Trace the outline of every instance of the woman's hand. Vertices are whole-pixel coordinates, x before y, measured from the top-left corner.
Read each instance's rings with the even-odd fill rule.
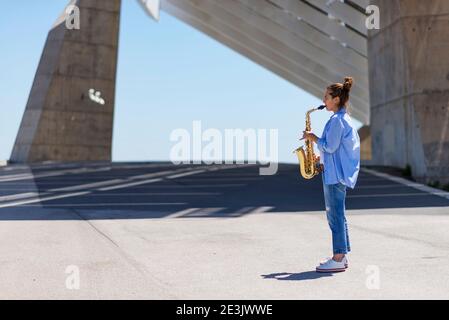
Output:
[[[305,139],[310,140],[316,143],[318,139],[318,137],[314,134],[311,132],[303,131],[303,137],[299,140],[303,140]]]

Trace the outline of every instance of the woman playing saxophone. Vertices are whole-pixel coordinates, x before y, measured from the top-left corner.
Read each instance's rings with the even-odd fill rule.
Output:
[[[343,83],[335,83],[326,88],[323,101],[327,111],[334,112],[326,124],[321,139],[311,132],[304,131],[302,139],[307,139],[316,143],[320,151],[324,169],[322,177],[327,219],[332,235],[333,256],[320,263],[316,268],[316,272],[343,272],[348,266],[347,253],[351,252],[347,224],[345,216],[345,205],[346,189],[355,187],[360,167],[360,143],[358,134],[352,123],[347,110],[349,95],[353,82],[352,77],[346,77]]]

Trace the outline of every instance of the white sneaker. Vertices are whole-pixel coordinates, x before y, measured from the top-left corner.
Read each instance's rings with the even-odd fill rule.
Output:
[[[346,256],[345,256],[342,261],[343,263],[344,261],[345,267],[346,268],[348,268],[348,260]],[[325,263],[329,260],[333,258],[331,257],[327,257],[327,258],[321,261],[320,260],[320,265],[324,264]]]
[[[316,267],[316,272],[342,272],[346,270],[345,263],[343,259],[341,262],[338,262],[332,259],[329,259],[329,260],[322,264]]]

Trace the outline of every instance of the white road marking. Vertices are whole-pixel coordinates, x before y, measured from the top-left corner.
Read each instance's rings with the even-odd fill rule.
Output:
[[[0,201],[8,201],[21,199],[26,198],[34,197],[40,195],[36,192],[27,192],[29,193],[13,194],[15,195],[0,196]]]
[[[0,176],[0,182],[9,181],[8,179],[23,178],[28,177],[31,175],[28,173],[20,173],[22,174],[18,174],[8,175]],[[13,181],[12,179],[11,181]]]
[[[158,179],[153,179],[141,181],[130,183],[123,184],[115,186],[108,187],[96,189],[99,191],[107,191],[125,188],[139,185],[148,184],[158,182],[164,180],[160,178],[156,178]]]
[[[86,168],[74,169],[70,169],[58,171],[49,171],[35,174],[31,173],[21,174],[17,175],[1,176],[0,178],[0,182],[4,182],[24,180],[35,180],[39,178],[59,176],[67,174],[85,173],[96,172],[107,171],[111,170],[111,167],[107,167],[103,168],[98,168],[94,169]]]
[[[238,187],[243,187],[248,185],[246,184],[200,184],[196,185],[171,185],[159,186],[162,188],[215,188],[213,187],[222,188],[227,188],[227,187],[231,188]]]
[[[259,207],[248,213],[254,214],[267,212],[275,208],[271,206],[263,206]]]
[[[158,172],[141,175],[126,177],[126,176],[120,179],[125,181],[134,180],[145,178],[155,177],[171,173],[174,173],[181,170],[171,170],[169,171]],[[83,181],[87,178],[77,177],[64,177],[64,180],[45,182],[39,182],[39,185],[51,185],[64,184],[67,180],[74,181],[78,180]],[[10,178],[2,182],[0,177],[0,183],[3,182],[22,180],[25,177],[18,177],[14,178],[10,176],[7,177],[11,177]],[[30,180],[35,178],[44,177],[38,175],[34,176],[29,174],[27,174],[26,180]],[[26,185],[30,182],[22,182],[20,183],[8,184],[11,185]],[[58,173],[53,175],[45,174],[45,177],[50,176],[58,176],[62,174]],[[110,178],[110,176],[95,176],[95,178]],[[65,174],[68,172],[64,173]]]
[[[77,192],[79,193],[62,194],[64,195],[52,196],[28,200],[4,204],[0,204],[0,208],[3,208],[17,206],[21,206],[27,204],[35,203],[40,202],[40,203],[51,200],[73,197],[84,195],[89,193],[91,192]]]
[[[135,180],[143,178],[162,176],[171,173],[183,170],[184,169],[178,170],[173,170],[158,172],[151,173],[142,175],[132,176],[125,179],[118,179],[103,181],[92,183],[85,184],[66,187],[50,189],[46,191],[52,192],[73,191],[102,186],[120,183],[122,182]],[[98,189],[101,191],[106,190],[110,190],[123,188],[129,186],[139,185],[143,184],[148,183],[148,181],[140,181],[138,182],[125,184],[117,186],[111,187],[112,189],[105,188],[103,189]],[[155,180],[150,180],[149,183],[155,182],[160,180],[153,179]],[[62,183],[64,182],[59,182]]]
[[[129,180],[144,179],[157,177],[176,172],[176,170],[169,170],[167,171],[156,172],[152,173],[146,174],[134,176],[132,176],[126,179]]]
[[[71,196],[70,194],[66,195],[60,195],[53,197],[43,198],[39,198],[39,196],[47,195],[51,192],[60,192],[81,190],[83,189],[113,184],[119,183],[125,181],[122,179],[116,179],[112,180],[98,182],[73,186],[58,188],[51,189],[44,193],[39,194],[37,193],[32,194],[28,193],[27,197],[34,196],[38,198],[20,202],[15,202],[2,205],[0,208],[16,206],[43,201],[62,198]],[[150,180],[138,181],[130,183],[123,184],[115,186],[97,189],[97,190],[102,191],[106,191],[119,189],[133,186],[157,182],[163,179],[152,179]],[[127,179],[134,180],[143,177],[155,176],[159,176],[170,173],[183,170],[184,169],[174,170],[153,173],[144,175],[132,176]],[[18,197],[19,198],[23,197],[23,193],[18,195],[9,195],[2,201],[15,200],[14,197]],[[85,167],[81,170],[84,172]],[[86,193],[84,194],[90,193],[90,191]],[[103,170],[106,168],[102,168]]]
[[[382,185],[357,185],[356,189],[368,189],[385,188],[392,188],[405,187],[401,184],[386,184]]]
[[[374,170],[370,169],[363,168],[362,171],[374,175],[374,176],[390,180],[416,189],[422,191],[438,196],[448,199],[449,199],[449,192],[447,192],[434,188],[402,178],[393,176],[388,174],[378,172]]]
[[[201,184],[197,185],[168,185],[152,186],[138,187],[137,185],[136,189],[151,188],[163,188],[174,189],[181,188],[179,189],[192,188],[226,188],[243,187],[248,185],[246,184]],[[36,190],[36,187],[13,188],[4,188],[0,187],[0,191],[24,191],[25,189]]]
[[[210,214],[217,213],[219,213],[225,209],[227,208],[225,207],[207,207],[205,208],[190,208],[179,211],[165,216],[164,219],[171,218],[177,218],[185,216],[188,218],[189,217],[206,216]]]
[[[381,197],[393,197],[416,196],[428,196],[437,195],[439,194],[421,193],[397,193],[395,194],[379,194],[359,195],[348,195],[347,198],[362,198]]]
[[[229,216],[233,216],[238,217],[243,215],[254,214],[263,213],[268,211],[274,208],[275,207],[267,206],[262,206],[260,207],[244,207],[240,209],[233,213],[230,213]]]
[[[68,203],[61,204],[48,204],[44,206],[49,207],[86,207],[107,206],[115,206],[113,207],[120,206],[163,206],[168,205],[166,206],[175,205],[186,205],[188,204],[183,202],[167,203],[162,203],[147,202],[143,203],[79,203],[67,204]],[[39,205],[22,205],[25,207],[32,207],[37,206]]]
[[[260,181],[264,179],[263,177],[242,178],[219,178],[221,177],[213,178],[208,178],[198,177],[200,178],[188,179],[184,179],[182,180],[188,182],[203,181],[205,182],[210,181]]]
[[[134,164],[124,165],[115,165],[114,164],[113,169],[129,169],[148,168],[156,168],[167,167],[171,167],[175,166],[171,163],[167,163],[165,164],[154,164],[138,165]],[[186,169],[186,167],[182,168],[185,169]]]
[[[98,191],[108,191],[158,182],[167,179],[175,179],[181,177],[202,173],[208,171],[208,169],[213,170],[213,167],[203,170],[190,171],[194,168],[187,168],[176,170],[172,170],[146,174],[144,175],[132,176],[126,179],[117,179],[73,186],[51,189],[43,193],[28,193],[26,197],[31,196],[36,198],[23,201],[8,203],[0,205],[1,208],[25,205],[38,202],[43,202],[51,200],[77,196],[91,194],[91,191],[85,191],[81,192],[50,196],[41,198],[44,195],[48,195],[52,192],[59,192],[72,191],[118,183],[125,181],[134,180],[144,177],[164,176],[163,175],[175,172],[182,172],[170,176],[153,179],[122,184],[96,189]],[[84,168],[46,173],[33,176],[31,173],[32,178],[47,176],[56,176],[69,173],[73,173],[111,170],[111,167],[107,167],[103,168],[98,168],[94,169]],[[18,198],[25,197],[25,193],[12,195],[5,196],[6,201],[10,200],[14,200]],[[14,178],[10,176],[8,179],[23,179],[17,176]]]
[[[250,212],[251,211],[257,207],[251,206],[247,206],[249,207],[244,207],[234,212],[236,213],[233,214],[238,214],[238,215]]]
[[[190,172],[178,174],[172,175],[167,177],[167,179],[173,179],[181,177],[188,176],[201,173],[206,172],[206,170],[199,170],[191,172]]]
[[[221,211],[223,211],[227,208],[225,207],[207,207],[205,208],[200,208],[196,211],[188,214],[189,217],[199,216],[203,217],[211,214],[222,213],[224,214],[225,213]]]
[[[112,180],[98,182],[85,184],[72,186],[60,188],[52,189],[46,190],[50,192],[65,191],[73,191],[85,189],[102,186],[114,184],[115,184],[125,181],[122,179],[116,179]]]
[[[170,214],[166,216],[164,216],[164,219],[169,218],[177,218],[182,216],[187,215],[191,213],[195,212],[200,209],[198,208],[190,208],[186,209]]]
[[[151,192],[149,193],[144,192],[140,193],[108,193],[94,194],[88,195],[92,197],[113,196],[213,196],[222,195],[222,193],[216,192],[171,192],[173,193],[167,192]]]

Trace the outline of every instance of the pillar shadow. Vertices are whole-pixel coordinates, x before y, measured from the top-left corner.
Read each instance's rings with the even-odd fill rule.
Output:
[[[143,219],[171,217],[180,218],[234,218],[261,211],[273,213],[308,212],[324,213],[324,202],[321,176],[307,181],[300,177],[297,164],[280,164],[277,174],[270,176],[259,176],[259,167],[231,167],[225,170],[205,171],[197,174],[168,179],[166,175],[156,182],[138,184],[148,180],[147,175],[181,169],[208,169],[208,166],[196,165],[175,166],[170,163],[102,163],[88,164],[62,164],[38,165],[30,167],[19,166],[0,170],[0,220]],[[361,172],[356,188],[347,192],[346,209],[410,208],[429,207],[449,207],[449,200],[398,183]],[[140,182],[123,188],[105,190],[104,187],[119,186],[130,182]],[[101,186],[103,182],[112,183]]]

